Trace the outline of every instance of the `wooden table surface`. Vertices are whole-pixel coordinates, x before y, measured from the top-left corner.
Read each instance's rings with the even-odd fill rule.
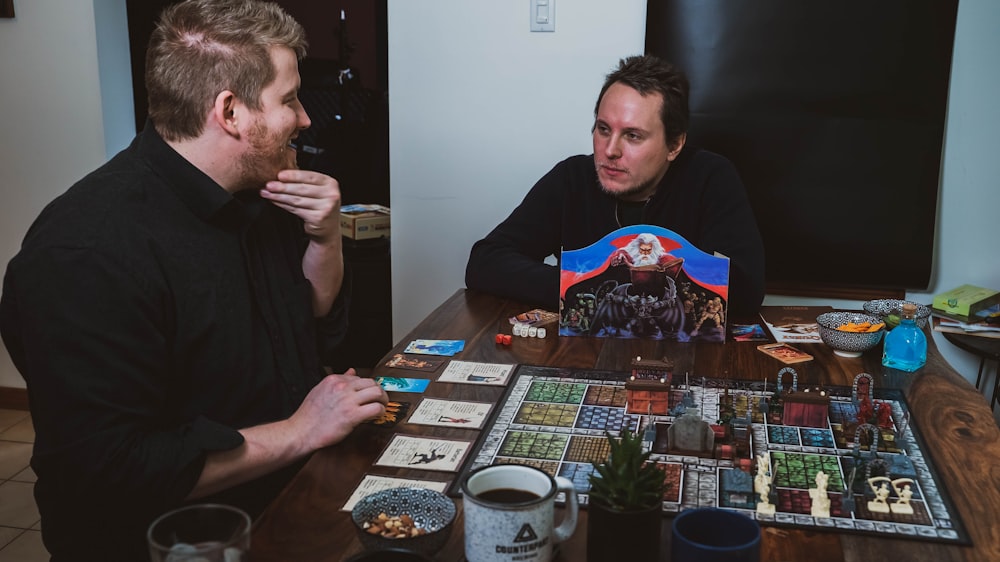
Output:
[[[972,546],[763,526],[761,561],[830,561],[871,562],[877,560],[1000,561],[1000,431],[983,396],[945,362],[929,337],[928,364],[915,374],[885,373],[880,363],[880,346],[858,358],[841,358],[823,344],[805,346],[816,360],[796,366],[800,384],[850,385],[857,374],[866,372],[874,376],[876,385],[904,387],[912,421],[917,424],[925,442],[924,453],[930,455],[940,478],[971,537]],[[674,358],[675,372],[717,378],[761,379],[765,373],[772,379],[782,364],[756,350],[756,343],[699,344],[581,337],[514,338],[512,346],[500,346],[493,341],[498,332],[511,333],[508,318],[531,307],[470,290],[459,290],[402,340],[387,356],[400,352],[411,339],[465,339],[465,349],[456,359],[483,362],[524,364],[627,371],[634,356]],[[338,445],[318,451],[254,525],[252,551],[254,560],[341,561],[362,550],[348,513],[340,510],[365,473],[396,477],[449,482],[456,474],[372,466],[395,432],[475,441],[479,431],[402,424],[390,430],[364,425]],[[433,382],[422,396],[463,400],[498,401],[504,388]],[[583,508],[575,535],[560,547],[559,561],[585,561],[586,512]],[[443,562],[464,561],[460,498],[459,516],[447,546],[436,557]],[[671,518],[664,516],[662,560],[668,559]],[[374,368],[374,376],[400,376],[401,371],[382,367]],[[434,378],[439,374],[405,370],[405,377]],[[418,396],[391,393],[391,398],[416,404]]]

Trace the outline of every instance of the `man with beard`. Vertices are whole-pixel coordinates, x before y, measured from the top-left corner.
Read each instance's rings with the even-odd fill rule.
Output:
[[[275,4],[243,0],[190,0],[165,9],[151,38],[147,53],[148,123],[131,145],[48,205],[32,226],[7,271],[0,311],[0,330],[14,362],[26,380],[36,438],[32,460],[43,539],[53,559],[146,560],[145,531],[155,516],[189,502],[225,502],[259,514],[311,452],[344,439],[360,422],[382,415],[387,395],[374,381],[349,373],[325,376],[319,355],[329,326],[342,318],[344,306],[338,183],[327,175],[296,169],[290,142],[311,123],[296,95],[299,87],[298,63],[306,48],[303,28]]]
[[[739,316],[755,314],[764,296],[764,248],[743,184],[731,162],[717,154],[685,144],[688,125],[688,82],[682,73],[655,56],[635,56],[621,60],[617,69],[608,75],[596,103],[592,155],[576,155],[561,162],[539,180],[509,217],[473,246],[466,271],[466,286],[535,305],[555,307],[559,299],[559,268],[543,262],[548,256],[589,246],[618,228],[638,224],[657,225],[674,231],[706,253],[720,253],[730,258],[729,311]]]

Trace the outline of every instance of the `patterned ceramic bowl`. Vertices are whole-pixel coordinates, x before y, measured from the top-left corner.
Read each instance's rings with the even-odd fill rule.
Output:
[[[899,324],[902,305],[906,303],[913,303],[917,308],[915,320],[917,326],[921,329],[925,327],[931,314],[931,308],[911,301],[895,299],[877,299],[868,301],[863,304],[863,308],[866,312],[882,319],[886,324],[886,329],[890,330]]]
[[[431,555],[439,551],[448,540],[456,514],[455,502],[445,494],[432,490],[420,488],[392,488],[373,493],[359,500],[352,510],[352,518],[358,533],[360,540],[366,549],[377,550],[392,548],[401,549]],[[402,538],[394,538],[375,533],[369,533],[364,523],[374,521],[382,512],[391,518],[407,515],[412,519],[415,527],[425,530],[426,534]]]
[[[848,323],[861,323],[868,322],[872,324],[882,323],[881,318],[866,313],[852,312],[828,312],[820,315],[816,319],[819,326],[819,333],[823,342],[833,349],[835,354],[846,357],[859,357],[861,353],[874,347],[879,343],[886,330],[884,326],[875,332],[849,332],[836,329]]]

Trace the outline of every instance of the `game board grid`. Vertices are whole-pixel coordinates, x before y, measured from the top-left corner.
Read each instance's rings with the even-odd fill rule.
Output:
[[[914,519],[925,519],[929,525],[904,521],[900,514],[878,514],[871,519],[840,517],[842,494],[828,491],[834,518],[813,518],[801,498],[808,490],[778,487],[778,493],[799,499],[805,513],[779,513],[773,516],[758,514],[756,510],[725,507],[721,501],[721,475],[723,470],[735,470],[731,461],[672,455],[651,455],[652,460],[677,466],[681,481],[676,489],[684,491],[681,502],[664,501],[664,513],[673,513],[696,506],[721,506],[741,512],[766,524],[799,525],[859,532],[875,532],[906,537],[954,541],[966,540],[953,525],[947,506],[938,492],[933,475],[915,439],[904,439],[907,433],[901,433],[898,445],[904,456],[907,451],[915,472]],[[497,413],[493,428],[505,428],[500,438],[493,434],[487,436],[472,463],[472,468],[492,463],[513,462],[537,466],[551,474],[565,476],[575,483],[582,504],[586,505],[592,466],[587,462],[570,462],[565,458],[555,458],[555,442],[567,445],[574,438],[604,434],[577,419],[571,427],[547,427],[514,423],[516,412],[531,385],[539,381],[559,385],[582,385],[584,390],[579,403],[596,404],[618,399],[612,389],[622,384],[621,380],[589,379],[567,383],[565,377],[516,376],[503,407]],[[797,432],[796,444],[769,443],[769,430],[778,424],[768,424],[756,398],[750,409],[751,419],[760,421],[751,424],[752,446],[756,453],[777,451],[782,453],[829,456],[844,462],[831,476],[831,490],[843,489],[843,479],[854,451],[840,447],[833,437],[833,412],[849,412],[850,407],[832,409],[829,428],[801,428],[789,426]],[[540,448],[554,458],[546,460],[502,456],[496,453],[509,433],[532,432],[542,435],[554,432],[570,433],[569,440],[553,441]],[[691,389],[695,405],[704,407],[703,418],[714,420],[718,415],[720,390],[696,386]],[[907,418],[899,401],[888,400],[891,405],[894,424]],[[571,393],[552,385],[553,395],[566,400],[575,400],[580,393],[575,387]],[[856,513],[867,513],[866,497],[855,491]],[[737,412],[745,412],[749,398],[738,394],[733,403]],[[539,448],[521,443],[520,451],[533,451]],[[636,425],[643,416],[634,416]],[[879,520],[891,516],[894,520]],[[814,478],[815,472],[805,477]]]

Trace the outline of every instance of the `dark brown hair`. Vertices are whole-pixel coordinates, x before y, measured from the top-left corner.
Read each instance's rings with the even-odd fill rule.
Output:
[[[662,97],[661,118],[664,128],[667,145],[672,148],[683,134],[687,133],[689,122],[689,109],[688,104],[689,84],[685,75],[671,64],[653,55],[642,55],[621,59],[617,68],[607,76],[596,103],[594,113],[596,118],[603,97],[610,86],[616,83],[621,83],[632,88],[644,96],[658,92]]]

